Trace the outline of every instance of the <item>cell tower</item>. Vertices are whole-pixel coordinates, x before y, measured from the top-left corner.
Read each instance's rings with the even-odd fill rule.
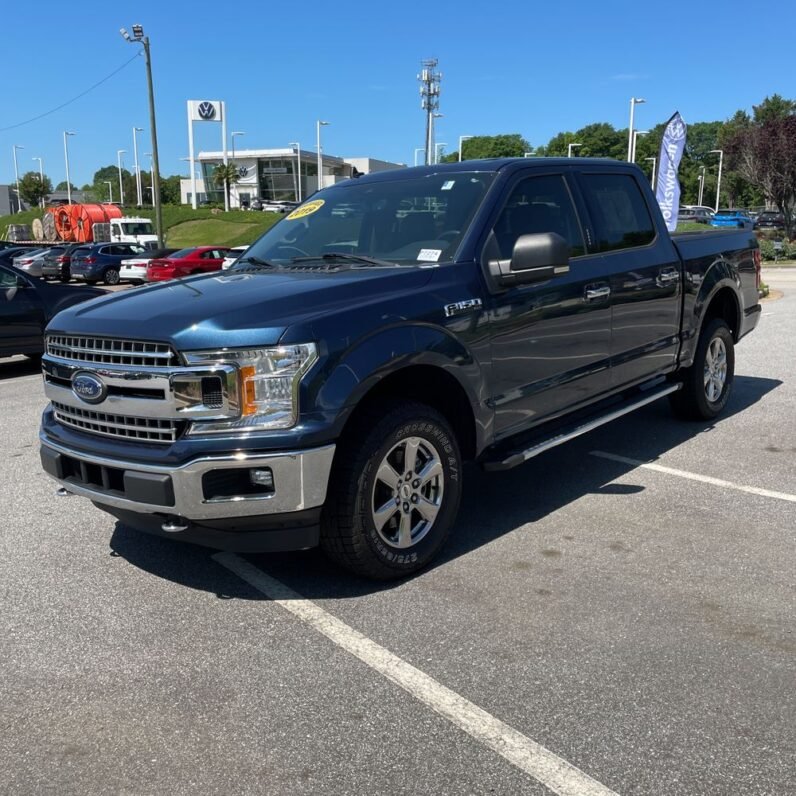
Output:
[[[434,129],[434,118],[440,116],[437,112],[439,107],[440,87],[440,82],[442,78],[442,73],[436,71],[439,59],[433,58],[421,61],[422,69],[417,78],[420,82],[421,106],[426,114],[425,164],[429,165],[434,164],[435,154]]]

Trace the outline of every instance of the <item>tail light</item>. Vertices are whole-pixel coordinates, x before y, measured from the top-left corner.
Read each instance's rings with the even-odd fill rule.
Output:
[[[759,290],[761,282],[761,270],[762,266],[761,259],[761,253],[759,248],[755,248],[753,252],[753,259],[755,267],[756,275],[756,286]]]
[[[68,258],[64,256],[60,256],[55,260],[59,263],[65,263],[69,262],[69,258]]]
[[[89,256],[85,258],[84,262],[88,264],[92,264],[96,262],[96,258],[93,256]]]

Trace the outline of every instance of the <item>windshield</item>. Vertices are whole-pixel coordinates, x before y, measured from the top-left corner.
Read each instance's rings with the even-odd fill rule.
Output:
[[[328,255],[370,257],[398,264],[437,263],[452,259],[473,217],[494,177],[492,173],[468,172],[448,172],[407,179],[358,183],[354,181],[343,186],[322,191],[290,213],[248,249],[246,257],[281,265],[299,258],[316,258]]]
[[[127,235],[143,235],[152,234],[152,226],[150,222],[127,222],[121,224],[123,233]]]

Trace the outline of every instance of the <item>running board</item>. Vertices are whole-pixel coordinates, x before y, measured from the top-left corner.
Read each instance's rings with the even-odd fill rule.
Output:
[[[655,401],[680,389],[682,384],[678,382],[667,385],[648,394],[641,398],[605,414],[598,416],[570,429],[535,444],[523,450],[511,451],[503,458],[482,461],[483,470],[496,471],[511,469],[550,449],[591,431],[639,408]]]

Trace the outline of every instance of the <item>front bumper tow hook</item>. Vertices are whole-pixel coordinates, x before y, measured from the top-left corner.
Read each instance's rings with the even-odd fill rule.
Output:
[[[172,517],[162,524],[161,528],[163,532],[170,533],[182,532],[188,529],[189,524],[180,518],[178,517]]]
[[[55,495],[59,497],[67,497],[72,496],[75,494],[64,487],[60,487],[56,490]]]

